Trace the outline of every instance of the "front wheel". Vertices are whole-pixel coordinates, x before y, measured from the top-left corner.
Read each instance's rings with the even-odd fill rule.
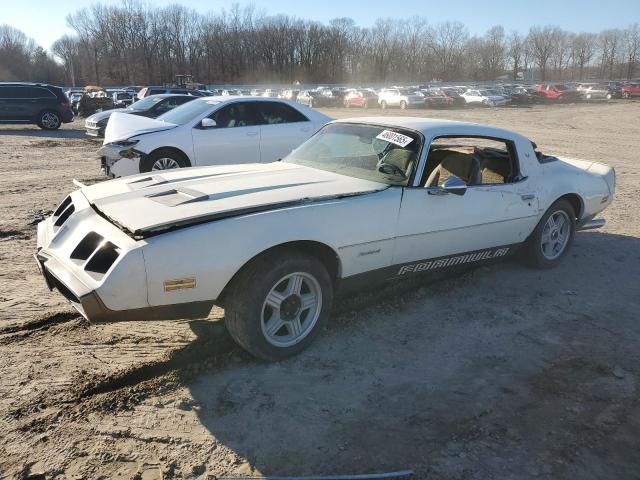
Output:
[[[184,154],[168,149],[160,149],[146,156],[142,161],[140,165],[140,173],[155,171],[165,170],[188,167],[190,166],[189,160],[185,156]]]
[[[61,125],[62,121],[60,115],[53,111],[43,111],[39,116],[37,120],[37,124],[41,129],[48,130],[54,130],[58,129]]]
[[[571,204],[566,200],[560,199],[551,206],[544,215],[526,242],[524,252],[527,261],[532,267],[544,269],[552,268],[558,265],[566,255],[573,241],[575,233],[576,214]]]
[[[256,258],[243,269],[231,283],[229,293],[224,302],[226,326],[231,335],[240,346],[256,357],[269,361],[277,361],[299,353],[311,343],[327,320],[331,310],[333,299],[333,285],[327,270],[319,260],[302,252],[289,250],[266,255]]]

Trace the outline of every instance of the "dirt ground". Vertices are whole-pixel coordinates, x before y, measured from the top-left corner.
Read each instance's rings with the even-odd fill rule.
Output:
[[[341,301],[321,337],[300,356],[274,365],[257,362],[235,346],[223,328],[224,311],[216,309],[207,320],[90,325],[78,316],[57,292],[48,292],[33,260],[36,224],[74,188],[70,180],[102,181],[95,155],[96,143],[84,138],[81,120],[50,134],[35,127],[0,126],[0,478],[137,478],[211,478],[227,475],[290,475],[351,474],[413,469],[419,479],[637,479],[640,471],[640,321],[640,174],[640,101],[619,103],[441,111],[411,111],[407,114],[469,120],[513,129],[529,136],[546,152],[603,161],[616,167],[618,183],[614,204],[605,212],[606,228],[577,234],[572,252],[557,270],[531,271],[514,260],[472,270],[455,277],[416,281]],[[326,110],[332,117],[360,114],[351,110]]]

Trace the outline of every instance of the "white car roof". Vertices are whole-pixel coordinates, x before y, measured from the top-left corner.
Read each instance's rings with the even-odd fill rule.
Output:
[[[195,101],[213,101],[221,103],[227,103],[232,101],[243,100],[254,102],[277,102],[289,105],[299,111],[304,113],[307,117],[316,122],[328,122],[333,119],[313,109],[294,101],[280,98],[252,96],[248,95],[228,95],[224,96],[220,95],[213,95],[215,96],[198,97]]]
[[[451,134],[472,135],[478,135],[490,137],[504,138],[510,140],[525,139],[527,138],[517,133],[499,128],[481,124],[449,120],[418,117],[393,117],[380,116],[376,117],[358,117],[335,120],[331,123],[360,123],[391,126],[395,127],[411,129],[422,133],[428,137],[434,134],[441,135]]]

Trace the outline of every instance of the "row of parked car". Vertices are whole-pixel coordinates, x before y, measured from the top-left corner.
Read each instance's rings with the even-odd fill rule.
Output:
[[[48,84],[16,82],[0,82],[0,123],[34,123],[45,129],[57,129],[64,123],[71,122],[80,110],[81,102],[91,96],[110,104],[98,116],[90,119],[87,124],[87,130],[90,135],[101,136],[113,109],[123,109],[132,114],[154,118],[188,101],[201,97],[218,96],[222,97],[241,96],[284,99],[311,107],[382,108],[441,108],[471,105],[494,106],[591,100],[640,97],[640,81],[626,82],[611,82],[603,84],[587,83],[546,83],[535,85],[505,84],[489,86],[431,86],[395,87],[378,89],[368,88],[338,88],[318,87],[314,89],[262,89],[244,90],[240,89],[206,90],[157,86],[104,89],[95,86],[91,91],[74,89],[66,90]]]
[[[538,103],[571,102],[618,98],[628,98],[640,96],[640,83],[626,83],[611,82],[607,84],[586,83],[578,84],[545,83],[534,85],[506,84],[487,86],[421,86],[384,88],[377,90],[370,88],[346,88],[330,89],[321,87],[313,90],[291,91],[284,91],[282,97],[294,99],[301,103],[312,107],[381,108],[430,108],[461,107],[467,105],[502,106],[510,104],[515,105],[522,105]]]

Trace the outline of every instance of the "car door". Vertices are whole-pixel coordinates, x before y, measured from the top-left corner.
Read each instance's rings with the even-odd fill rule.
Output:
[[[304,115],[293,107],[282,102],[268,101],[255,102],[260,128],[260,162],[267,163],[281,159],[302,143],[314,133],[313,123]]]
[[[193,147],[196,165],[230,164],[245,163],[260,163],[260,128],[258,124],[255,102],[245,101],[226,103],[208,116],[216,122],[216,127],[202,128],[199,124],[192,129]]]
[[[399,265],[419,263],[420,267],[409,266],[404,270],[412,272],[414,268],[425,270],[447,266],[447,262],[432,263],[432,259],[457,255],[458,260],[450,260],[455,264],[484,258],[507,253],[513,249],[513,245],[523,242],[535,227],[538,207],[534,193],[535,189],[530,180],[519,175],[516,150],[513,142],[505,141],[504,145],[511,165],[502,180],[493,172],[485,168],[480,170],[473,182],[468,178],[462,179],[469,183],[463,196],[446,192],[440,184],[428,183],[435,174],[434,164],[442,165],[446,160],[440,162],[434,153],[434,143],[428,158],[426,171],[429,175],[421,186],[406,188],[402,200],[399,217],[393,264]],[[455,154],[462,158],[476,157],[475,150],[470,149],[468,154],[461,148]],[[480,252],[476,256],[464,257],[471,252]],[[455,160],[455,156],[443,157]],[[467,144],[479,139],[470,139]]]

